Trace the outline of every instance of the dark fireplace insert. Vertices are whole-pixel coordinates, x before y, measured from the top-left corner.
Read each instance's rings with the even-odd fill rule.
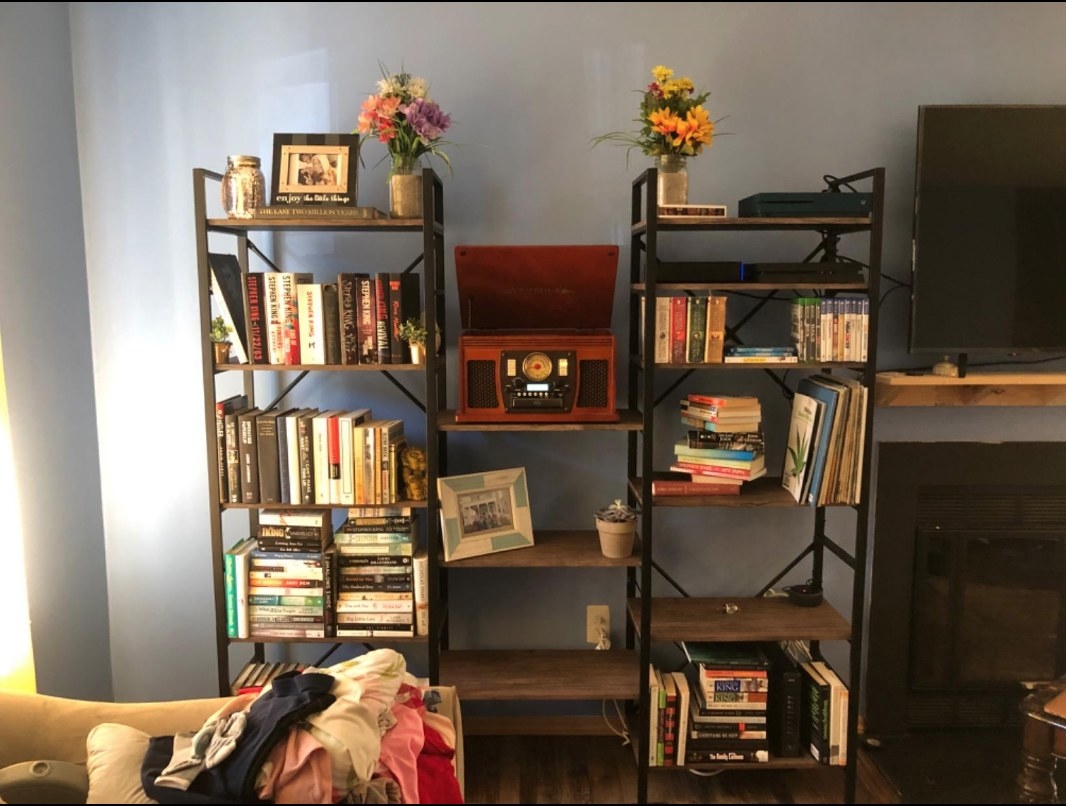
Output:
[[[1027,683],[1050,680],[1066,671],[1066,443],[880,443],[878,455],[878,477],[867,646],[865,729],[870,736],[902,735],[926,729],[1001,727],[1021,723],[1018,707]]]

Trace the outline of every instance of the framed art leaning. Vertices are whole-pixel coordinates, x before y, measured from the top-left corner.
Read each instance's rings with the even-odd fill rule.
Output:
[[[510,469],[438,478],[445,561],[534,546],[525,468]]]

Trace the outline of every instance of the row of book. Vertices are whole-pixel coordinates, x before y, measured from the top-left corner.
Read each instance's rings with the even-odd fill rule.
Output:
[[[795,297],[791,303],[791,338],[799,361],[866,362],[868,356],[867,347],[869,331],[869,298],[864,295],[831,297]]]
[[[799,380],[793,403],[781,485],[790,492],[797,502],[818,506],[833,504],[858,504],[861,497],[861,469],[864,456],[864,428],[868,403],[868,389],[855,379],[817,374]]]
[[[266,511],[261,513],[258,533],[235,543],[224,555],[225,591],[228,637],[235,638],[411,637],[428,634],[428,555],[416,546],[415,515],[401,512],[349,518],[334,532],[328,510],[295,511]]]
[[[672,766],[725,762],[766,763],[772,754],[777,757],[797,757],[809,752],[820,764],[845,765],[847,760],[848,691],[845,685],[826,662],[813,660],[801,644],[682,642],[689,661],[683,672],[669,672],[650,666],[649,765]]]
[[[658,296],[655,300],[655,345],[654,359],[657,364],[708,363],[722,363],[726,329],[726,297],[721,295],[697,295],[693,296]],[[640,342],[642,349],[644,343],[645,297],[641,297]]]
[[[407,364],[408,349],[400,329],[407,320],[421,321],[420,275],[404,272],[341,272],[332,282],[316,282],[311,273],[275,271],[243,273],[235,255],[210,252],[211,287],[216,310],[236,336],[231,351],[238,363],[285,365]]]
[[[401,457],[407,444],[402,419],[375,419],[370,408],[322,411],[314,407],[264,411],[247,404],[247,395],[239,394],[215,403],[216,451],[220,503],[256,504],[308,504],[346,506],[392,504],[400,500],[402,486]]]

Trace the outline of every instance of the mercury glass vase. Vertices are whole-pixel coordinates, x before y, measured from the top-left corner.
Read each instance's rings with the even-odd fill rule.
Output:
[[[667,206],[686,205],[688,201],[688,191],[687,156],[675,154],[666,154],[654,156],[654,166],[657,170],[657,197],[659,206]]]
[[[421,218],[423,214],[422,205],[422,172],[418,159],[403,157],[394,157],[389,177],[390,205],[390,218]]]

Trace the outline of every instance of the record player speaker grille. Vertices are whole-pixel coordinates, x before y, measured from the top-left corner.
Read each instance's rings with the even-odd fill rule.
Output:
[[[610,380],[609,363],[605,360],[581,360],[580,365],[580,382],[577,407],[582,408],[603,408],[609,405],[609,396],[608,391]]]
[[[469,408],[497,409],[500,405],[497,395],[497,362],[492,360],[468,360],[467,365],[467,403]]]

